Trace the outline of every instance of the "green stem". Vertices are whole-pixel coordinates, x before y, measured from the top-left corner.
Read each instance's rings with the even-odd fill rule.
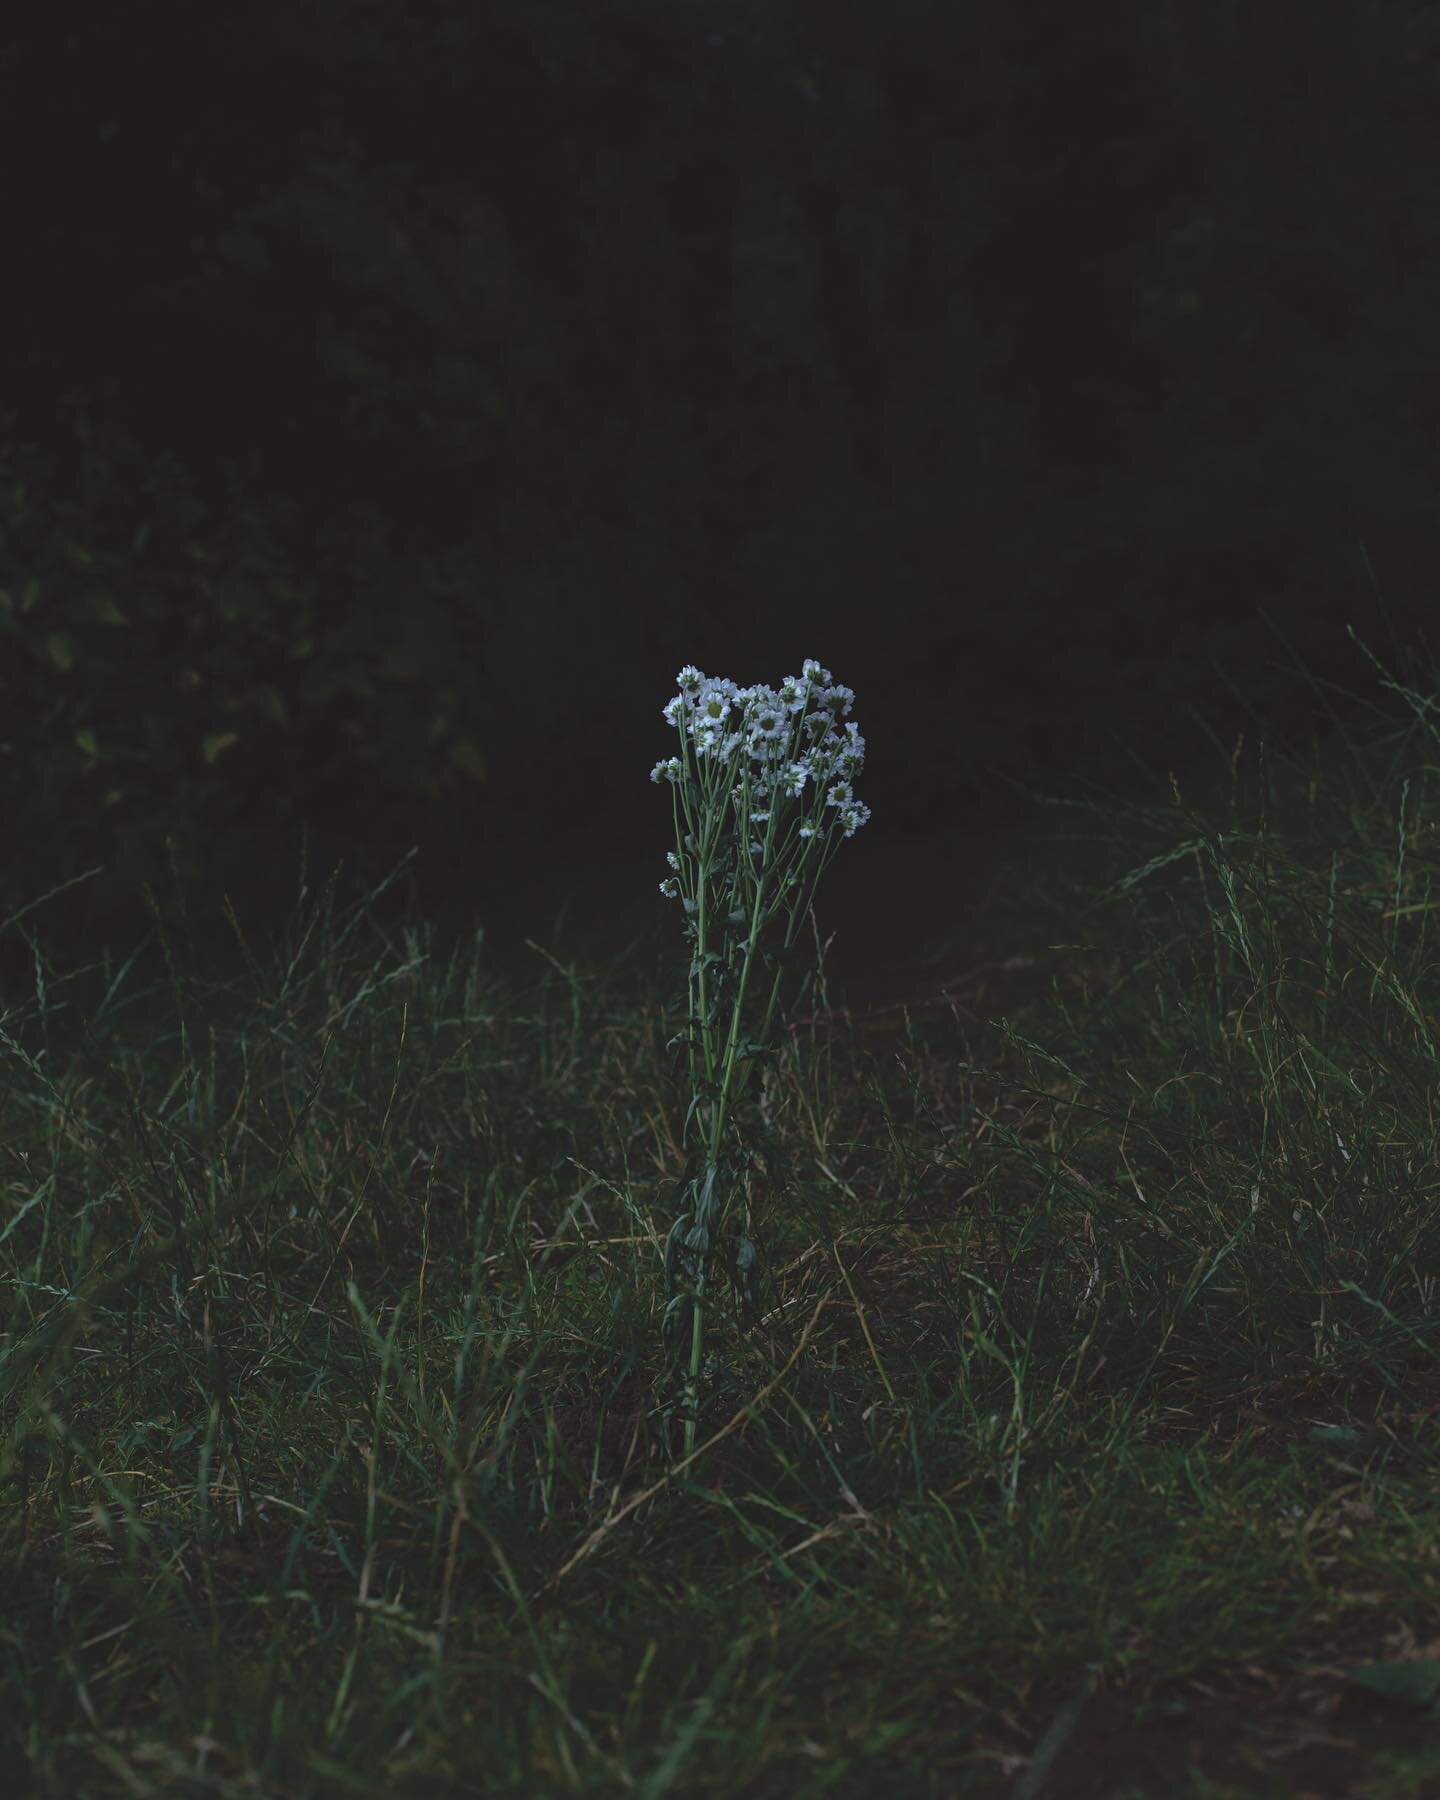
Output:
[[[718,1095],[710,1111],[706,1173],[718,1181],[720,1148],[726,1122],[741,1015],[763,913],[765,874],[763,868],[756,891],[750,931],[738,985],[733,1002]],[[699,1372],[703,1347],[703,1299],[709,1251],[700,1252],[692,1308],[692,1335],[685,1433],[685,1456],[693,1453],[697,1422]],[[702,878],[698,915],[699,929],[697,940],[701,956],[701,998],[704,1005],[705,882]],[[715,1068],[709,1030],[702,1027],[708,1075]],[[773,1009],[775,995],[772,989],[771,1005]]]
[[[698,1419],[699,1395],[699,1368],[703,1343],[703,1288],[704,1278],[703,1271],[697,1282],[697,1292],[692,1301],[692,1336],[690,1366],[686,1392],[685,1452],[687,1458],[693,1453]]]
[[[719,1175],[719,1155],[729,1107],[741,1015],[764,912],[764,896],[774,824],[753,900],[750,930],[738,984],[733,1001],[718,1090],[707,1112],[708,1139],[705,1172],[710,1178],[712,1194]],[[697,928],[695,958],[692,968],[692,1000],[699,1000],[695,1020],[699,1027],[707,1088],[715,1088],[716,1060],[708,1019],[706,969],[708,865],[713,830],[698,841]],[[693,1454],[698,1420],[699,1372],[702,1358],[704,1299],[709,1249],[699,1253],[691,1302],[691,1347],[686,1395],[685,1456]],[[810,884],[805,906],[792,907],[781,956],[790,950],[799,921],[807,913],[828,858],[823,849]],[[757,1043],[767,1043],[783,973],[783,965],[777,969]],[[751,1071],[746,1067],[735,1084],[737,1101]],[[695,1070],[695,1044],[692,1036],[690,1054],[693,1094]],[[696,831],[687,798],[685,809],[692,839]],[[700,1221],[708,1230],[710,1219]]]

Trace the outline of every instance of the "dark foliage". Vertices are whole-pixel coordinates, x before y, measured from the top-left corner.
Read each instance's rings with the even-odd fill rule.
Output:
[[[422,843],[433,879],[456,880],[474,846],[535,834],[664,832],[644,776],[667,742],[659,712],[680,662],[773,680],[814,653],[857,689],[875,817],[898,830],[1005,805],[1004,774],[1044,779],[1197,753],[1214,734],[1323,725],[1298,656],[1327,684],[1374,692],[1345,625],[1390,655],[1425,616],[1435,575],[1437,229],[1428,199],[1440,39],[1430,9],[1396,0],[1360,12],[1298,6],[1031,15],[989,0],[854,4],[535,0],[406,7],[339,1],[225,14],[154,6],[74,17],[35,12],[1,39],[8,167],[45,163],[9,219],[13,368],[0,474],[5,796],[16,892],[98,861],[153,871],[167,831],[197,867],[221,847],[277,842],[301,820],[362,855]]]

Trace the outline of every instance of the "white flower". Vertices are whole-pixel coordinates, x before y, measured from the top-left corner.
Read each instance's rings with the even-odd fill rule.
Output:
[[[663,897],[674,898],[679,897],[679,888],[675,878],[671,877],[659,882],[659,890]]]
[[[845,727],[847,737],[835,760],[847,775],[853,776],[863,764],[867,742],[856,724],[852,722]]]
[[[762,764],[773,762],[789,741],[789,714],[779,695],[762,683],[741,692],[744,704],[747,745],[751,757]]]
[[[830,774],[839,753],[840,740],[831,733],[811,747],[803,759],[817,785]]]
[[[833,705],[837,700],[842,703],[840,709],[843,714],[848,716],[854,701],[854,690],[842,684],[835,684],[828,688],[823,697],[827,705]]]
[[[667,851],[666,856],[667,862],[671,868],[678,871],[681,866],[679,856],[673,851]]]
[[[726,734],[722,728],[708,723],[696,728],[694,739],[698,755],[706,756],[715,761],[728,763],[733,757],[741,741],[739,733]]]
[[[823,711],[810,712],[804,717],[803,728],[813,738],[835,737],[833,723],[828,714]]]
[[[726,722],[734,702],[734,684],[722,679],[707,683],[691,703],[694,723],[697,730],[705,726],[720,727]]]
[[[747,747],[752,760],[758,765],[757,775],[762,776],[783,760],[788,753],[788,741],[751,735]]]
[[[865,740],[854,723],[845,727],[846,736],[842,737],[832,729],[827,729],[823,738],[813,745],[803,759],[806,769],[818,787],[836,776],[828,790],[826,804],[840,810],[842,818],[852,817],[857,821],[852,830],[869,818],[869,810],[855,799],[851,778],[864,764]]]
[[[818,790],[810,821],[799,828],[801,838],[813,839],[827,828],[820,795],[829,786],[824,803],[849,836],[870,818],[870,810],[855,798],[852,782],[865,760],[866,742],[856,723],[838,724],[854,705],[854,689],[832,681],[830,672],[814,658],[806,658],[801,676],[787,676],[777,690],[762,682],[742,688],[728,678],[706,676],[695,664],[685,664],[676,677],[678,692],[661,711],[669,724],[677,728],[699,761],[706,807],[733,804],[737,814],[758,825],[772,824],[777,799],[801,800],[808,779]],[[688,758],[672,757],[655,764],[651,780],[682,783]]]

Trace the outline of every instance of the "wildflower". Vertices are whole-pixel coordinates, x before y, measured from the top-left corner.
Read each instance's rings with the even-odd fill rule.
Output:
[[[721,1180],[721,1151],[729,1108],[739,1100],[755,1059],[766,1054],[781,980],[777,969],[763,1021],[754,1037],[741,1039],[740,1023],[760,930],[781,912],[787,917],[783,953],[790,952],[798,928],[801,898],[814,889],[804,877],[821,829],[820,790],[838,770],[824,803],[848,838],[870,818],[870,810],[855,798],[852,783],[864,762],[865,740],[853,723],[838,731],[835,721],[850,711],[855,696],[815,659],[805,659],[800,677],[786,677],[777,690],[760,683],[744,688],[685,664],[677,677],[678,692],[661,711],[665,721],[681,733],[681,755],[656,763],[651,779],[671,781],[679,853],[666,852],[671,869],[685,876],[686,935],[692,940],[690,986],[696,1002],[688,1044],[693,1097],[685,1123],[699,1115],[704,1133],[704,1173],[692,1182],[692,1210],[674,1220],[666,1246],[667,1343],[682,1303],[690,1307],[686,1450],[693,1450],[707,1277],[729,1195]],[[746,1300],[753,1300],[754,1247],[740,1237],[735,1264]],[[707,943],[699,927],[711,920],[723,920],[728,928],[718,949]],[[809,780],[815,782],[816,800],[808,816],[796,807]],[[682,895],[674,874],[659,885],[670,899]],[[731,1001],[728,1024],[710,996]],[[746,855],[714,849],[739,840]],[[695,781],[681,781],[688,767]]]

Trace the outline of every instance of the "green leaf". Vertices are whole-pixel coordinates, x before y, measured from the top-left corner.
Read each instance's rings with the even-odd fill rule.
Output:
[[[482,751],[471,740],[459,739],[450,746],[450,760],[469,778],[479,783],[485,783],[489,777],[488,763]]]
[[[1412,1661],[1366,1665],[1351,1671],[1351,1680],[1385,1697],[1408,1705],[1427,1706],[1440,1695],[1440,1659],[1423,1658]]]
[[[207,765],[213,766],[225,751],[239,741],[239,734],[232,731],[207,734],[202,741],[202,755]]]
[[[93,759],[97,759],[99,754],[97,741],[93,732],[88,729],[83,729],[76,732],[73,740],[76,745],[84,754]]]
[[[224,709],[229,712],[236,712],[254,706],[270,723],[281,725],[287,723],[288,711],[283,695],[269,682],[260,682],[253,687],[224,701]]]
[[[98,623],[125,625],[129,623],[128,617],[121,609],[111,594],[103,590],[96,590],[88,595],[87,599],[91,617]]]
[[[69,637],[62,633],[50,633],[46,640],[46,651],[51,660],[60,670],[68,672],[73,666],[74,659],[72,646]]]

